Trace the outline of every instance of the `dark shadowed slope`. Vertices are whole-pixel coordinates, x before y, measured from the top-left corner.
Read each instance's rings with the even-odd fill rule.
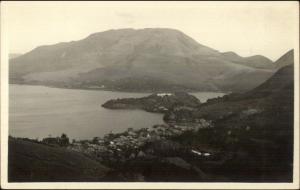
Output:
[[[82,88],[99,88],[128,91],[151,91],[170,90],[174,91],[183,90],[212,91],[224,90],[229,91],[242,91],[253,88],[264,81],[273,74],[273,70],[267,65],[271,64],[270,60],[262,56],[255,56],[246,58],[238,57],[238,61],[215,50],[200,44],[188,36],[178,30],[158,28],[148,28],[139,30],[129,29],[111,30],[93,34],[82,40],[62,43],[46,46],[39,47],[17,58],[11,60],[10,69],[10,82],[15,83],[38,84],[55,86],[59,87]]]
[[[207,172],[214,174],[226,176],[226,181],[233,181],[270,182],[291,182],[293,174],[293,132],[294,127],[293,123],[294,119],[294,84],[293,65],[289,65],[280,69],[268,80],[258,87],[246,93],[227,95],[221,98],[213,99],[199,106],[196,111],[182,110],[169,112],[164,118],[167,122],[178,123],[194,122],[198,119],[204,118],[213,122],[214,127],[205,131],[199,131],[199,133],[187,134],[183,135],[174,140],[180,143],[195,146],[203,146],[216,148],[226,152],[223,156],[227,159],[219,164],[209,167],[211,163],[202,163],[199,167],[203,166],[211,168]]]
[[[254,89],[244,94],[246,95],[243,96],[249,96],[253,98],[256,97],[265,97],[269,95],[273,95],[281,93],[291,94],[293,93],[288,90],[293,90],[292,86],[290,85],[293,85],[294,77],[293,79],[294,73],[294,68],[293,70],[294,64],[294,57],[293,50],[290,50],[285,54],[281,57],[274,63],[279,70],[270,78],[265,82],[261,85]]]
[[[45,145],[27,141],[25,140],[11,138],[9,139],[8,180],[10,182],[47,182],[90,181],[101,181],[101,179],[109,170],[109,169],[95,161],[86,157],[80,153],[57,147],[52,147]]]
[[[293,83],[294,77],[293,79],[294,74],[293,65],[288,65],[280,69],[269,79],[264,83],[251,91],[245,93],[244,97],[255,98],[261,98],[266,97],[270,95],[271,96],[281,93],[291,94],[290,90],[294,90],[291,88]]]

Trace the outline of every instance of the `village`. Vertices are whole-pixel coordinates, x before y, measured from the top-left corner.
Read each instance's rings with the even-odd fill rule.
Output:
[[[163,124],[161,125],[155,125],[151,128],[144,128],[135,130],[129,127],[125,132],[116,134],[110,133],[106,135],[102,138],[98,137],[94,137],[92,140],[88,140],[74,141],[68,146],[69,149],[83,153],[101,160],[114,159],[118,160],[122,160],[133,159],[137,157],[144,157],[149,152],[143,152],[141,149],[142,146],[151,141],[167,139],[173,136],[181,135],[183,133],[187,131],[192,131],[196,132],[200,129],[212,127],[211,123],[203,119],[202,118],[199,125],[191,127],[184,126]],[[202,155],[198,153],[194,154]],[[206,156],[209,154],[203,154]]]
[[[125,131],[121,133],[112,133],[106,134],[103,138],[95,137],[91,140],[77,140],[73,139],[72,142],[69,142],[69,138],[64,134],[60,137],[48,137],[39,142],[51,146],[57,146],[64,147],[71,150],[75,151],[80,152],[86,155],[94,158],[100,161],[108,161],[106,160],[115,161],[124,161],[141,157],[151,156],[151,152],[143,152],[142,147],[148,142],[152,142],[154,141],[168,139],[175,136],[178,136],[185,132],[189,131],[196,132],[200,129],[209,128],[213,127],[212,123],[203,119],[200,119],[197,125],[191,126],[179,125],[165,124],[155,125],[150,128],[146,128],[138,129],[129,128]],[[198,156],[209,156],[209,153],[202,153],[193,149],[191,152]]]

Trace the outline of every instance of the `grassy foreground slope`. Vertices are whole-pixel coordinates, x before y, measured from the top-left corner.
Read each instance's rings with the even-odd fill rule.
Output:
[[[68,150],[64,148],[56,147],[52,147],[45,145],[14,138],[9,139],[8,169],[9,167],[8,176],[8,182],[47,182],[90,181],[101,181],[101,179],[109,170],[109,169],[97,162],[88,158],[80,153]]]

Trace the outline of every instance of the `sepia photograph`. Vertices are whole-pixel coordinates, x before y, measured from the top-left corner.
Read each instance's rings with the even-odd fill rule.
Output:
[[[124,2],[92,1],[51,1],[47,2],[35,1],[1,2],[1,188],[98,189],[213,189],[254,189],[258,188],[299,189],[299,1],[216,2],[202,1],[128,1]]]

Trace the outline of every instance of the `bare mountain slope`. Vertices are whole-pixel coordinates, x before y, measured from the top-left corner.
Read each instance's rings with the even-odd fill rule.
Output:
[[[248,66],[261,69],[274,69],[275,67],[275,66],[271,60],[261,55],[256,55],[248,57],[242,57],[237,54],[233,52],[225,52],[221,54],[224,56],[224,59],[229,60],[237,64],[245,65]]]
[[[290,50],[285,54],[278,59],[274,64],[275,64],[277,69],[279,69],[287,65],[290,65],[294,63],[294,50],[292,50],[294,49]]]
[[[102,88],[115,90],[144,91],[177,90],[196,90],[200,91],[209,90],[216,91],[220,90],[239,91],[250,89],[265,81],[275,71],[270,67],[258,67],[259,64],[272,64],[269,60],[261,56],[250,57],[246,58],[239,57],[238,63],[230,57],[208,47],[202,45],[178,30],[168,29],[155,29],[150,28],[138,30],[130,29],[111,30],[93,34],[82,40],[62,43],[46,46],[39,47],[26,54],[11,60],[10,69],[10,83],[16,83],[37,84],[50,85],[60,87],[83,88]]]

